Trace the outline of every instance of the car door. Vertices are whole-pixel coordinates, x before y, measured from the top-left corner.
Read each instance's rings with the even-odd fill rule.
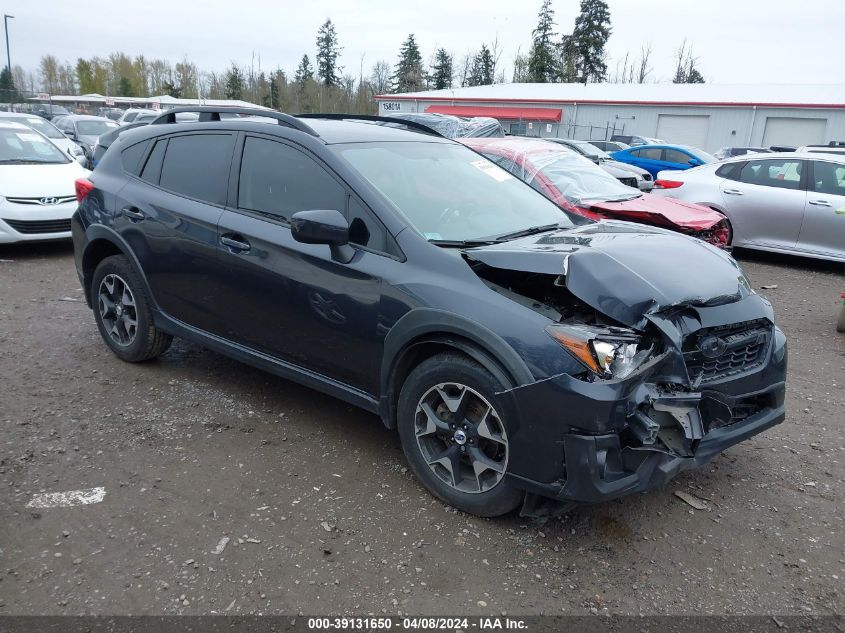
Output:
[[[241,157],[228,207],[219,222],[221,335],[237,343],[371,393],[376,393],[381,357],[381,345],[378,330],[382,272],[391,258],[381,252],[392,238],[363,205],[323,164],[301,147],[272,137],[244,134],[236,152]],[[303,244],[293,239],[288,221],[295,212],[315,209],[337,209],[350,219],[350,241],[360,245],[350,263],[334,260],[328,245]]]
[[[689,162],[695,160],[695,157],[680,150],[672,148],[664,148],[663,153],[662,160],[666,166],[664,169],[685,170],[691,168],[693,165]],[[696,161],[696,164],[700,164],[700,161]]]
[[[132,175],[116,197],[114,226],[131,246],[146,276],[154,298],[160,308],[170,316],[193,327],[212,332],[220,329],[217,314],[217,224],[226,201],[228,181],[236,135],[232,133],[205,132],[176,135],[153,139],[136,162],[131,160],[133,145],[124,151],[125,167]]]
[[[719,185],[723,208],[732,225],[734,234],[733,243],[738,246],[745,244],[791,249],[795,247],[801,228],[807,196],[804,183],[806,168],[804,160],[793,158],[748,160],[731,178],[722,181]]]
[[[809,179],[807,200],[797,246],[801,250],[840,257],[845,257],[845,161],[827,160],[813,160]]]

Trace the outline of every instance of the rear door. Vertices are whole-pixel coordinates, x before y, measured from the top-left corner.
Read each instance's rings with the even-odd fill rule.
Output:
[[[219,329],[216,311],[217,222],[222,214],[226,198],[235,138],[235,134],[224,132],[203,132],[154,138],[135,168],[137,173],[118,194],[115,226],[132,247],[145,273],[155,299],[161,309],[173,318],[200,329],[213,332]]]
[[[650,172],[655,178],[660,170],[674,168],[667,164],[662,160],[663,154],[662,148],[656,147],[652,148],[632,149],[630,153],[637,158],[632,163]]]
[[[662,159],[666,165],[665,169],[685,170],[690,168],[692,166],[689,161],[694,159],[694,157],[680,150],[671,148],[664,148]]]
[[[387,266],[402,265],[386,253],[393,239],[361,201],[318,159],[297,145],[272,137],[244,134],[235,153],[241,157],[227,208],[219,222],[221,336],[240,344],[371,393],[376,393],[382,347],[378,334],[382,275]],[[289,220],[295,212],[312,209],[335,209],[345,214],[350,222],[350,242],[358,245],[357,254],[349,264],[334,260],[328,245],[303,244],[292,239]]]
[[[813,160],[808,192],[807,202],[798,241],[798,249],[840,257],[845,257],[845,161],[841,162],[832,160]]]
[[[805,189],[806,165],[804,160],[792,158],[748,160],[733,178],[723,180],[720,185],[723,206],[733,228],[735,245],[748,244],[790,249],[795,247],[801,228],[807,195]]]

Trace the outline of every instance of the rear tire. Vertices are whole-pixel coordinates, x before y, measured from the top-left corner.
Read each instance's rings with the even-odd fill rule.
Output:
[[[840,309],[839,315],[836,328],[839,333],[845,333],[845,304],[844,302]]]
[[[524,493],[511,483],[507,476],[509,449],[507,430],[507,410],[504,403],[495,395],[506,387],[478,363],[458,354],[447,353],[434,356],[424,361],[412,371],[403,385],[398,402],[398,430],[403,449],[411,469],[429,491],[440,500],[468,513],[483,517],[494,517],[513,511],[521,502]]]
[[[141,362],[160,356],[170,345],[173,337],[154,327],[150,304],[141,278],[124,255],[114,255],[101,260],[92,277],[91,294],[95,319],[103,340],[115,355],[127,362]]]

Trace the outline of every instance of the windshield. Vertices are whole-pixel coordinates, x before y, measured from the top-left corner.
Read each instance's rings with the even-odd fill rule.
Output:
[[[64,139],[65,135],[63,134],[51,123],[42,118],[33,116],[32,117],[8,119],[25,125],[39,132],[52,139]]]
[[[719,160],[712,155],[699,149],[695,148],[686,148],[688,152],[695,156],[705,164],[716,162]]]
[[[611,158],[609,154],[588,142],[577,143],[576,144],[583,154],[593,159],[600,159],[602,160]]]
[[[583,157],[570,154],[571,153],[549,153],[529,157],[530,163],[526,180],[530,183],[538,171],[544,176],[568,199],[573,202],[596,200],[622,200],[635,198],[641,195],[638,191],[623,184],[598,166]]]
[[[77,122],[77,128],[79,136],[98,136],[119,126],[115,122],[108,120],[81,120]]]
[[[65,154],[44,137],[33,131],[26,129],[15,130],[7,128],[0,128],[0,164],[64,163],[69,162]]]
[[[559,225],[566,227],[575,225],[569,216],[547,199],[493,163],[464,147],[452,144],[417,142],[392,142],[377,144],[362,143],[334,146],[335,150],[371,184],[383,194],[414,228],[431,241],[463,242],[490,239],[538,226]]]

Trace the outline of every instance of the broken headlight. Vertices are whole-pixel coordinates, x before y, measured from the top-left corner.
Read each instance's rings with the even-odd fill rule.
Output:
[[[634,332],[623,328],[579,325],[575,326],[563,325],[553,325],[546,328],[547,332],[568,351],[594,373],[603,378],[621,379],[629,375],[650,356],[651,346],[645,347],[640,336]]]

